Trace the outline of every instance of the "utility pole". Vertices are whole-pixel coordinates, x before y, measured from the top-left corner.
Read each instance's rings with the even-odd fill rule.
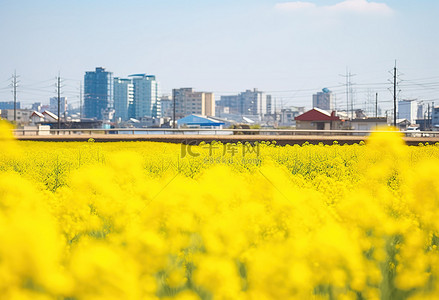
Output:
[[[14,74],[12,76],[12,86],[13,90],[14,108],[14,124],[16,124],[16,113],[17,107],[16,109],[17,99],[17,91],[18,83],[17,78],[20,77],[16,75],[16,71],[14,69]]]
[[[396,127],[397,111],[397,102],[396,104],[397,98],[396,90],[397,88],[397,80],[396,82],[397,76],[397,72],[396,61],[395,59],[394,74],[394,80],[393,84],[394,94],[393,92],[394,100],[394,120],[393,124],[395,128]]]
[[[83,98],[82,91],[82,81],[80,81],[80,94],[79,98],[80,112],[80,119],[84,118],[83,117],[82,108],[82,96]]]
[[[57,94],[58,110],[58,134],[59,136],[60,122],[60,100],[61,86],[61,82],[59,74],[58,73],[57,82]]]
[[[430,109],[430,105],[428,102],[428,108],[427,119],[428,129],[430,129],[431,124]]]
[[[172,94],[173,98],[173,127],[175,130],[176,126],[176,99],[175,95],[176,91],[177,90],[173,89],[173,96]]]
[[[375,106],[375,117],[378,117],[378,93],[376,93]]]
[[[349,93],[350,75],[348,72],[348,70],[346,67],[346,93],[347,109],[347,114],[349,118]]]
[[[351,85],[352,85],[350,81],[349,83],[349,89],[350,89],[349,91],[351,103],[351,120],[355,119],[354,118],[354,112],[353,97],[352,89]],[[349,74],[350,76],[352,75],[350,74]]]

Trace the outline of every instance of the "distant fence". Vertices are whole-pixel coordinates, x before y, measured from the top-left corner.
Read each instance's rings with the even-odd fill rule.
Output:
[[[209,135],[216,135],[220,136],[235,135],[250,135],[287,136],[369,136],[373,131],[355,130],[308,130],[286,129],[211,129],[189,128],[181,128],[177,129],[169,128],[122,128],[100,129],[51,129],[31,128],[27,127],[22,129],[14,129],[15,136],[48,135],[122,135]],[[400,131],[407,137],[439,137],[439,131]]]

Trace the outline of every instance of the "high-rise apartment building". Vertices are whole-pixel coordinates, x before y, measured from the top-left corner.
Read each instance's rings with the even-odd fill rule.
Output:
[[[431,126],[430,127],[435,130],[439,127],[439,107],[433,107],[432,105],[431,109],[431,113],[430,111],[431,116],[431,120],[430,122]]]
[[[410,123],[414,124],[416,119],[418,118],[418,108],[419,108],[418,104],[416,100],[402,100],[398,102],[398,119],[406,119],[411,122]]]
[[[243,92],[238,95],[225,96],[221,96],[219,103],[222,107],[228,107],[229,113],[231,114],[250,115],[263,117],[266,114],[271,112],[271,95],[266,95],[263,91],[258,91],[256,88],[252,90],[247,90]]]
[[[239,108],[240,106],[240,95],[222,95],[219,101],[217,102],[219,107],[222,108],[220,111],[226,111],[231,114],[240,114]]]
[[[252,90],[254,91],[248,90],[240,94],[240,98],[239,109],[241,114],[246,115],[258,115],[262,116],[266,114],[266,94],[256,89]]]
[[[51,97],[50,100],[49,111],[50,111],[56,115],[58,115],[58,98],[56,97]],[[64,116],[67,110],[67,98],[65,97],[60,97],[60,110],[59,108],[60,116],[62,117]]]
[[[7,102],[0,102],[0,110],[7,109],[14,109],[14,101],[11,101]],[[20,102],[16,102],[16,109],[20,109]]]
[[[161,114],[160,110],[159,91],[159,86],[155,76],[154,75],[138,74],[128,76],[132,79],[134,94],[134,116],[137,120],[143,117],[159,117]]]
[[[160,100],[161,114],[162,117],[172,117],[173,112],[172,99],[168,96],[162,96]]]
[[[102,120],[105,114],[105,111],[113,107],[113,73],[105,71],[105,69],[101,67],[97,67],[95,71],[90,71],[85,73],[84,80],[84,116],[87,118],[95,118],[99,120]]]
[[[215,116],[215,101],[213,93],[205,92],[196,92],[191,88],[182,88],[178,89],[173,89],[173,102],[175,99],[175,112],[177,120],[191,114],[196,114],[206,116]]]
[[[40,112],[42,108],[42,103],[40,102],[36,102],[32,104],[32,110],[35,111]]]
[[[418,105],[417,111],[417,115],[416,119],[418,119],[419,120],[424,118],[424,103],[422,102],[418,102],[417,107]]]
[[[315,94],[313,94],[313,108],[319,108],[324,110],[331,111],[333,107],[334,97],[333,93],[328,89],[324,88],[322,91]]]
[[[272,96],[270,95],[266,95],[266,114],[267,114],[271,115],[270,114],[274,113],[274,109],[272,101]]]
[[[134,91],[133,84],[131,79],[127,79],[115,77],[114,80],[114,106],[115,112],[114,116],[117,121],[120,117],[120,120],[125,121],[129,119],[130,117],[134,117],[132,112],[134,107]]]

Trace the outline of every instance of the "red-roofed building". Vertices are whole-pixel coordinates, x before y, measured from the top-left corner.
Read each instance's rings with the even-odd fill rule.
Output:
[[[330,113],[324,110],[318,108],[314,108],[310,110],[296,117],[295,116],[296,126],[297,129],[310,130],[335,130],[342,129],[343,125],[343,121],[336,115],[334,110]]]
[[[35,124],[39,123],[44,122],[44,115],[41,113],[37,111],[33,111],[33,112],[30,117],[31,121],[31,123]]]
[[[58,120],[58,116],[57,116],[53,113],[49,111],[48,112],[47,110],[42,113],[43,117],[44,115],[45,121],[46,122],[57,122]]]

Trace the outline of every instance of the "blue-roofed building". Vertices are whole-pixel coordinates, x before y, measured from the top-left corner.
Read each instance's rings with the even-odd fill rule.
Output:
[[[177,123],[178,127],[183,127],[202,128],[206,128],[210,129],[213,128],[218,129],[222,129],[222,127],[225,123],[208,117],[199,115],[192,114],[190,115],[178,120]]]

